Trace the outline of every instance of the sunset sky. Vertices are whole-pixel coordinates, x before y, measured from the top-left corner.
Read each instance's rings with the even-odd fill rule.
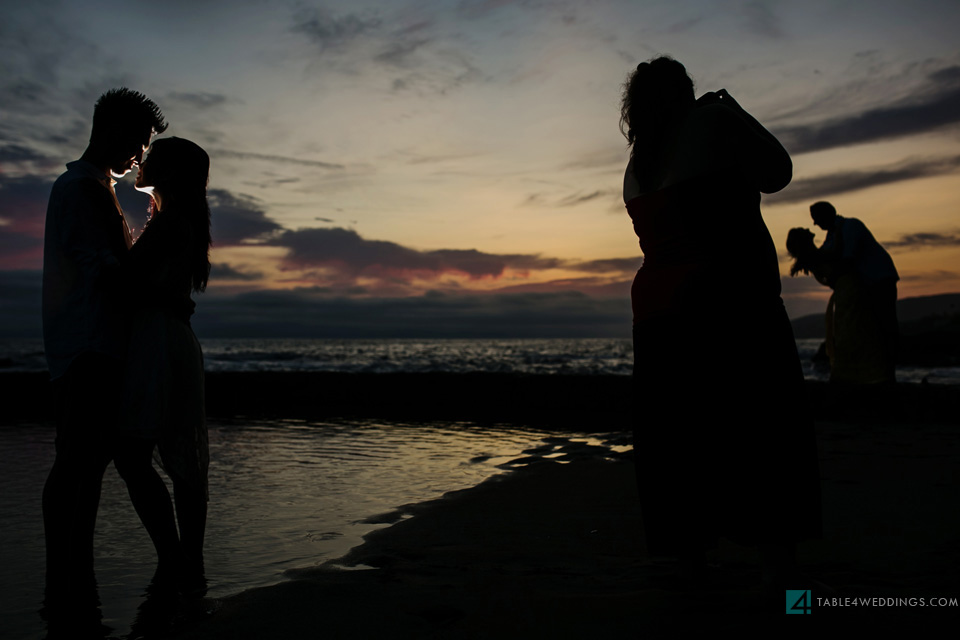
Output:
[[[171,125],[165,134],[193,139],[211,154],[210,198],[214,220],[213,274],[208,292],[198,298],[197,332],[203,336],[629,336],[629,284],[642,258],[620,195],[627,148],[618,128],[620,86],[636,63],[666,53],[686,64],[699,93],[724,88],[780,138],[794,159],[794,181],[785,191],[763,198],[763,215],[780,252],[791,226],[811,227],[808,204],[826,198],[844,215],[862,219],[891,253],[901,274],[900,298],[960,290],[960,3],[937,1],[497,1],[293,2],[204,0],[151,2],[2,2],[0,35],[0,337],[39,336],[39,291],[44,213],[51,183],[87,144],[94,100],[109,87],[129,86],[156,100]],[[789,278],[789,261],[783,256],[784,299],[792,316],[822,311],[828,291],[809,278]],[[132,190],[132,175],[117,186],[131,226],[142,228],[146,198]],[[716,286],[734,289],[739,279],[720,265]],[[736,313],[736,309],[704,309],[704,314]],[[737,237],[724,238],[736,252]]]

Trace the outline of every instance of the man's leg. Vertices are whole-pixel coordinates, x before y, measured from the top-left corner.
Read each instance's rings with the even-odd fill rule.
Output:
[[[85,581],[93,575],[93,538],[100,495],[100,484],[109,459],[104,457],[98,459],[72,451],[58,454],[44,487],[42,503],[47,556],[47,573],[48,589],[55,591],[65,589],[78,580]]]
[[[111,458],[105,444],[107,430],[112,424],[115,399],[109,397],[114,391],[117,366],[113,360],[97,354],[85,354],[77,358],[63,378],[56,381],[54,390],[57,414],[56,458],[45,485],[42,502],[47,556],[47,601],[54,601],[64,597],[72,599],[83,597],[83,592],[93,585],[93,539],[103,474]]]

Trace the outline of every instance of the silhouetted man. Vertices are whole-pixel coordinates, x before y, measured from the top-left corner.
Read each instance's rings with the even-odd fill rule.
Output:
[[[120,260],[131,245],[131,236],[115,194],[114,182],[137,166],[153,135],[167,128],[158,106],[141,94],[122,87],[103,94],[95,104],[92,131],[88,147],[79,160],[69,163],[52,188],[46,216],[43,281],[43,327],[45,352],[53,386],[57,415],[56,457],[43,491],[43,510],[47,557],[47,605],[55,607],[78,604],[95,593],[93,575],[93,536],[103,473],[111,458],[109,442],[122,392],[120,372],[127,341],[117,285]]]
[[[893,382],[899,332],[896,311],[898,273],[890,256],[861,221],[854,218],[845,218],[837,214],[836,210],[828,201],[811,204],[810,211],[814,224],[828,233],[820,248],[835,252],[835,257],[845,262],[858,273],[883,336],[884,354],[888,380]]]

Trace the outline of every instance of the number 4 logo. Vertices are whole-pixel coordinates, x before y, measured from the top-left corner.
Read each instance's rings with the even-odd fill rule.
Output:
[[[810,590],[786,590],[786,614],[810,614],[812,611],[812,594]]]

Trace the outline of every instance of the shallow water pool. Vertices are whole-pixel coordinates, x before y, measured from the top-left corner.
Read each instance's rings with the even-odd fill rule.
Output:
[[[548,432],[525,427],[480,425],[469,423],[407,423],[376,421],[311,422],[298,420],[239,420],[210,424],[211,460],[210,501],[205,558],[211,597],[221,597],[253,587],[277,583],[287,569],[315,565],[340,556],[361,542],[362,535],[382,525],[363,522],[405,504],[436,498],[449,491],[470,487],[501,471],[501,466],[535,448],[538,457],[551,457],[551,449],[569,440],[599,442],[596,435]],[[0,589],[0,626],[9,640],[43,637],[43,624],[38,615],[43,589],[44,549],[41,509],[41,491],[53,458],[54,429],[48,425],[21,425],[0,428],[0,444],[7,460],[0,467],[0,522],[0,566],[4,567]],[[154,550],[129,501],[124,485],[111,465],[105,475],[96,536],[96,567],[104,624],[112,628],[111,638],[127,635],[155,566]]]

